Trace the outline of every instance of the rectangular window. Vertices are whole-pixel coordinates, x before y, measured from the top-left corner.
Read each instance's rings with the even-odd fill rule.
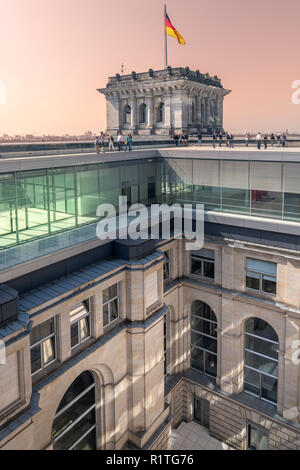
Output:
[[[170,284],[172,280],[170,274],[170,251],[168,250],[164,252],[164,256],[163,273],[164,288],[167,288],[169,284]]]
[[[82,343],[90,337],[90,302],[88,298],[87,300],[83,301],[71,308],[70,313],[70,319],[71,341],[71,348],[75,348],[77,346]]]
[[[163,267],[164,281],[168,280],[170,276],[170,272],[169,257],[169,251],[165,251],[164,254],[164,262]]]
[[[209,401],[196,397],[194,399],[194,420],[200,424],[208,429],[209,429]]]
[[[258,426],[253,424],[249,424],[248,427],[248,449],[251,450],[268,450],[268,432],[264,429]]]
[[[120,308],[119,284],[116,284],[108,288],[103,291],[103,325],[104,327],[110,324],[119,318]]]
[[[40,324],[32,329],[30,341],[31,347],[31,363],[32,375],[47,367],[56,360],[56,352],[55,329],[55,318],[52,318],[47,321]]]
[[[269,262],[250,258],[247,258],[246,263],[246,286],[247,288],[271,294],[276,295],[276,277],[277,267],[276,263]]]
[[[191,273],[205,278],[214,279],[215,275],[215,254],[214,250],[204,249],[200,250],[191,252]]]

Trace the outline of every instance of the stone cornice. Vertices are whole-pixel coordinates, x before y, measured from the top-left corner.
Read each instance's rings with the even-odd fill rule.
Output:
[[[118,94],[126,94],[134,91],[141,94],[150,93],[163,93],[167,90],[178,90],[182,89],[192,91],[196,94],[201,92],[207,94],[207,96],[213,95],[220,96],[224,96],[231,91],[224,89],[219,78],[209,76],[209,74],[202,74],[198,71],[191,71],[188,67],[184,68],[181,67],[172,69],[170,66],[167,70],[154,71],[150,69],[148,72],[137,74],[133,71],[131,75],[126,75],[122,76],[118,74],[114,77],[110,77],[106,88],[101,88],[97,90],[108,97]]]
[[[222,98],[231,92],[223,88],[219,88],[199,83],[188,82],[183,80],[173,82],[169,81],[164,83],[158,82],[153,82],[147,86],[138,86],[134,84],[130,86],[118,86],[101,89],[96,90],[103,94],[108,98],[125,98],[135,96],[143,96],[148,95],[155,96],[173,92],[179,90],[184,90],[197,96],[217,99],[218,98]]]

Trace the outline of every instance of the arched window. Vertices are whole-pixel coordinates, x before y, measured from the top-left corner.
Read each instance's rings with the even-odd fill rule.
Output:
[[[139,122],[142,124],[146,124],[147,122],[147,105],[144,103],[143,102],[140,106],[139,111]]]
[[[124,111],[124,124],[132,125],[131,124],[131,107],[127,104],[126,106],[125,104]]]
[[[157,110],[157,122],[164,122],[164,103],[162,102],[158,105]]]
[[[204,302],[197,300],[193,302],[191,309],[191,367],[199,370],[207,375],[215,377],[217,374],[217,319],[212,309]]]
[[[63,398],[57,410],[53,424],[52,432],[53,444],[54,450],[94,450],[97,448],[96,443],[96,419],[95,384],[93,375],[87,371],[79,376],[68,389]]]
[[[245,325],[245,346],[244,369],[244,389],[245,391],[262,399],[275,403],[277,402],[278,363],[278,350],[279,346],[278,337],[274,329],[269,324],[262,320],[257,318],[249,318]]]

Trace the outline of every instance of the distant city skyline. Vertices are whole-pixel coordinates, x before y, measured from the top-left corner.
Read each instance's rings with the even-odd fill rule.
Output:
[[[106,128],[105,99],[95,90],[106,85],[108,77],[120,72],[124,63],[124,73],[139,72],[163,68],[163,0],[153,0],[151,4],[135,0],[129,0],[125,3],[117,0],[113,4],[107,0],[43,0],[0,0],[3,21],[0,32],[0,51],[1,61],[0,80],[5,86],[6,98],[0,106],[0,135],[48,134],[61,136],[65,134],[80,135],[85,127],[95,133]],[[167,4],[170,17],[187,42],[187,46],[181,46],[172,38],[168,38],[169,62],[171,66],[185,66],[219,76],[224,87],[233,90],[224,103],[224,127],[234,133],[284,131],[288,128],[292,134],[300,131],[300,105],[292,104],[292,82],[300,78],[299,66],[296,59],[299,40],[298,21],[300,14],[300,4],[295,0],[267,0],[247,2],[236,0],[212,0],[209,4],[203,0],[190,0],[184,3],[178,0],[169,0]]]

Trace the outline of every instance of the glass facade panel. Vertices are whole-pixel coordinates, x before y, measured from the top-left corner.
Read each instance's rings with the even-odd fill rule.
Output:
[[[289,220],[293,220],[299,222],[300,220],[300,190],[299,188],[299,193],[284,193],[284,219]]]
[[[248,189],[226,188],[222,188],[222,209],[224,212],[237,213],[241,213],[250,214],[250,193]]]
[[[300,221],[300,193],[297,176],[300,172],[300,163],[260,162],[237,162],[197,159],[168,158],[164,160],[115,162],[81,165],[70,167],[25,171],[4,174],[0,175],[0,250],[37,239],[93,223],[99,219],[96,212],[99,203],[111,203],[118,210],[120,196],[125,192],[129,203],[140,202],[148,205],[153,202],[204,204],[205,210],[209,210],[296,221]]]
[[[278,192],[257,190],[251,190],[251,215],[272,218],[282,218],[282,193]]]
[[[203,186],[194,186],[194,197],[195,203],[204,204],[205,210],[212,210],[221,211],[221,189],[217,187]]]

